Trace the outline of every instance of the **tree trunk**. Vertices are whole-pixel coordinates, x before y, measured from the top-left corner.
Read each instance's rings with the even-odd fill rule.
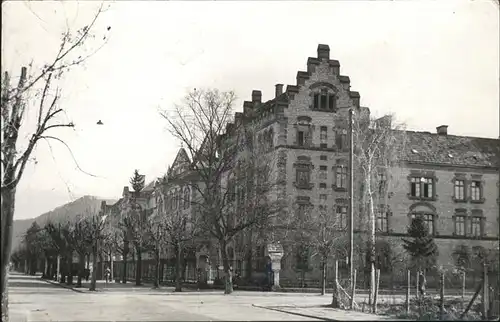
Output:
[[[2,321],[8,321],[8,293],[7,289],[9,265],[12,245],[12,239],[13,219],[15,208],[15,200],[16,188],[11,188],[7,187],[2,189],[1,194],[1,219],[1,232],[2,238],[1,247],[1,299]],[[11,182],[14,178],[14,172],[12,168],[12,173],[6,173],[10,169],[6,169],[4,175],[4,181]]]
[[[67,272],[66,271],[66,265],[63,264],[66,262],[66,257],[61,256],[61,258],[59,264],[59,269],[61,277],[60,278],[60,283],[65,283],[66,281]]]
[[[159,288],[160,278],[160,250],[158,247],[155,251],[155,269],[154,284],[154,288]]]
[[[246,263],[247,261],[246,268],[246,278],[249,282],[251,280],[252,274],[252,250],[250,246],[250,249],[247,254]]]
[[[176,279],[175,292],[181,292],[182,290],[182,283],[181,279],[182,275],[182,247],[179,243],[176,247],[177,252],[176,257]]]
[[[230,266],[229,258],[227,248],[227,244],[224,240],[221,243],[221,250],[223,262],[224,271],[225,275],[224,277],[225,279],[224,284],[225,286],[224,290],[224,294],[230,294],[233,292],[232,273],[232,269]]]
[[[79,270],[78,274],[77,283],[76,287],[82,287],[82,277],[84,276],[85,264],[85,255],[83,254],[79,254]]]
[[[326,293],[326,269],[327,267],[326,262],[326,258],[324,258],[321,264],[322,275],[321,286],[321,295],[325,295]]]
[[[123,257],[122,263],[123,261],[123,266],[122,283],[124,283],[124,285],[127,281],[127,258],[129,250],[129,242],[125,240],[124,242],[122,258]]]
[[[97,273],[97,246],[92,247],[94,248],[92,252],[92,258],[93,266],[92,271],[91,284],[89,290],[92,291],[96,291]]]
[[[72,266],[73,258],[73,254],[69,254],[67,261],[67,266],[68,274],[67,281],[67,285],[72,285],[73,283]]]
[[[368,203],[369,201],[370,230],[370,234],[369,243],[370,247],[369,251],[370,267],[370,297],[373,301],[374,298],[375,287],[375,259],[376,255],[375,242],[375,233],[376,229],[375,214],[374,204],[372,195],[371,178],[369,175],[366,181],[367,193],[369,197]],[[372,169],[370,164],[368,164],[368,174],[371,174]]]
[[[114,282],[114,265],[113,252],[110,252],[110,278],[111,282]]]
[[[136,265],[136,279],[135,283],[137,287],[138,286],[142,285],[142,250],[139,248],[141,247],[136,247],[137,260]]]

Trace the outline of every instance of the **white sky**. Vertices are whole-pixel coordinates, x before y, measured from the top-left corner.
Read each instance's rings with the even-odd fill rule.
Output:
[[[340,61],[342,74],[350,77],[352,89],[360,92],[362,105],[370,107],[373,114],[380,115],[392,112],[411,129],[434,132],[436,126],[447,123],[450,134],[499,138],[499,6],[493,1],[479,1],[404,1],[238,2],[234,1],[206,2],[121,1],[110,3],[110,9],[101,16],[96,31],[100,36],[108,25],[112,27],[108,43],[81,68],[76,68],[66,77],[62,103],[68,118],[76,124],[76,130],[59,130],[55,132],[70,145],[82,169],[101,177],[96,179],[78,171],[67,150],[58,143],[52,143],[52,152],[43,141],[36,151],[37,164],[30,164],[18,189],[16,219],[33,217],[85,194],[118,199],[136,167],[149,180],[162,174],[173,160],[179,145],[165,131],[165,122],[157,115],[158,106],[169,108],[191,88],[214,87],[224,90],[235,90],[239,98],[236,108],[241,110],[242,100],[249,100],[253,88],[262,90],[264,100],[273,98],[275,83],[294,84],[297,71],[306,69],[307,57],[316,57],[317,44],[329,44],[331,58]],[[2,68],[18,73],[20,66],[34,60],[37,65],[48,61],[58,48],[59,35],[67,24],[75,29],[90,21],[99,3],[90,1],[70,2],[37,2],[15,1],[2,4]],[[105,126],[95,126],[100,118]]]

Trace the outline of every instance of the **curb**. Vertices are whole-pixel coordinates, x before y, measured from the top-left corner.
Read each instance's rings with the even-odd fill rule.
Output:
[[[45,279],[41,279],[44,281],[50,284],[58,286],[62,288],[68,289],[78,293],[86,293],[82,290],[81,290],[74,288],[70,286],[64,285],[58,282],[53,281]]]
[[[311,315],[300,313],[287,311],[275,308],[267,307],[254,304],[251,305],[254,307],[275,311],[283,313],[290,314],[303,317],[321,320],[326,321],[341,321],[339,320],[338,320]]]

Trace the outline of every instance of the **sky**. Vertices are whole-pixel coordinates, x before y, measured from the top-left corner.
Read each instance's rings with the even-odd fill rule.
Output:
[[[162,175],[173,161],[180,144],[171,137],[166,129],[166,121],[159,116],[158,110],[172,108],[192,88],[215,88],[235,91],[238,98],[234,109],[241,110],[243,100],[250,100],[252,90],[262,90],[262,100],[273,99],[275,83],[295,85],[296,71],[305,70],[307,57],[315,57],[318,44],[329,44],[331,59],[339,60],[342,74],[351,77],[351,90],[360,91],[362,106],[368,106],[374,116],[392,113],[411,130],[435,132],[438,125],[449,125],[448,134],[499,138],[499,5],[493,1],[449,1],[217,1],[128,1],[106,2],[107,10],[100,15],[94,30],[95,38],[78,50],[89,52],[105,42],[104,46],[81,66],[73,68],[60,82],[62,93],[60,105],[65,111],[64,117],[75,124],[75,129],[58,129],[53,132],[70,146],[74,159],[63,144],[40,142],[18,188],[15,219],[34,217],[84,195],[119,199],[135,168],[145,175],[148,182]],[[47,62],[57,53],[61,33],[67,29],[76,30],[90,22],[101,2],[88,1],[8,1],[2,3],[2,69],[19,76],[20,67],[33,62],[33,69]],[[25,134],[29,133],[34,117],[31,112],[23,125]]]

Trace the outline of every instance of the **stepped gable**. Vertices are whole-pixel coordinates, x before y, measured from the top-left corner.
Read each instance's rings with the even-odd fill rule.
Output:
[[[326,62],[331,69],[331,73],[337,77],[339,81],[349,92],[349,96],[352,100],[354,105],[360,109],[360,96],[359,92],[350,90],[350,79],[348,76],[340,75],[340,64],[338,60],[330,59],[330,49],[328,45],[324,44],[319,44],[317,48],[317,57],[309,57],[307,60],[307,71],[297,71],[296,81],[296,85],[286,85],[286,89],[283,93],[284,84],[275,84],[275,97],[262,103],[262,92],[256,89],[252,90],[251,101],[243,101],[243,113],[235,112],[234,122],[226,124],[225,132],[221,137],[223,138],[231,134],[240,122],[264,116],[270,113],[279,114],[282,108],[287,108],[290,101],[294,99],[295,94],[299,93],[300,86],[303,86],[308,79],[313,75],[321,64]],[[319,82],[319,84],[332,87],[330,83]]]

